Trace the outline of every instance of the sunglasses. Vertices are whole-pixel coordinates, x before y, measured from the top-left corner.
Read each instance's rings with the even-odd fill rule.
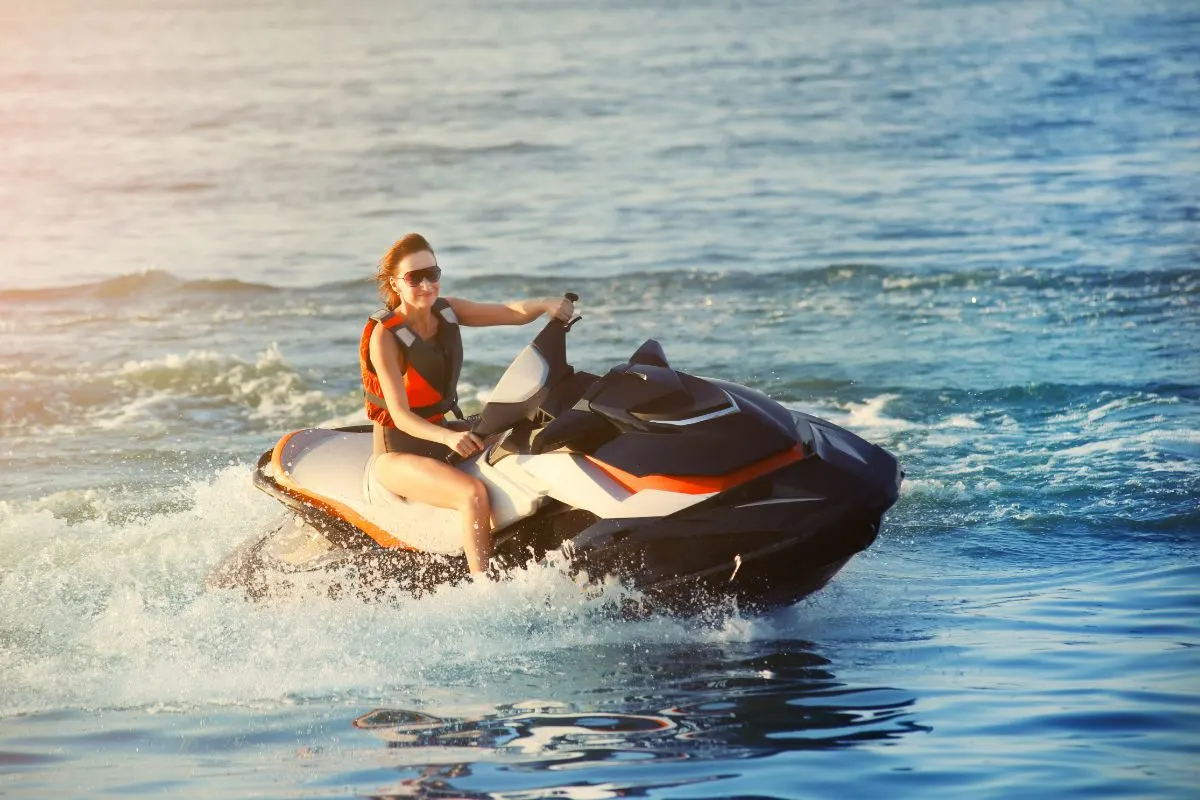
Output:
[[[418,287],[422,282],[427,280],[431,283],[438,283],[442,273],[440,266],[435,265],[430,267],[412,271],[401,276],[403,281],[410,287]]]

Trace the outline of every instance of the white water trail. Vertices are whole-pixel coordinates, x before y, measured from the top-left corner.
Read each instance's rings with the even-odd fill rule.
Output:
[[[467,583],[420,599],[400,597],[377,603],[314,592],[272,602],[250,602],[237,590],[207,589],[204,579],[236,547],[280,520],[282,508],[252,488],[245,468],[231,468],[189,487],[190,504],[183,510],[119,519],[103,513],[103,497],[93,497],[94,512],[75,522],[56,515],[55,503],[0,507],[0,640],[4,645],[0,661],[0,717],[53,709],[170,708],[216,705],[275,707],[315,698],[384,696],[414,688],[439,693],[446,686],[480,687],[524,681],[558,683],[559,663],[581,648],[746,640],[778,633],[769,623],[733,616],[714,626],[663,617],[628,622],[610,613],[629,591],[612,581],[589,586],[556,567],[519,571],[511,581]]]

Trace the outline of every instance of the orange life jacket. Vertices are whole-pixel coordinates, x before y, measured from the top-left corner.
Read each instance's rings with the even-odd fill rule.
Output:
[[[367,418],[387,427],[396,427],[388,410],[376,370],[370,359],[370,338],[376,325],[381,324],[395,335],[405,360],[404,383],[405,393],[412,412],[432,422],[442,422],[447,411],[462,419],[462,414],[458,407],[457,386],[463,359],[463,354],[459,322],[450,305],[443,297],[433,304],[433,312],[439,316],[439,331],[435,340],[426,341],[411,330],[401,315],[390,309],[381,309],[368,319],[360,340],[359,357]]]

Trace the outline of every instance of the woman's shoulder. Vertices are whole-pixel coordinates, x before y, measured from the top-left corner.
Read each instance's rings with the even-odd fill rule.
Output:
[[[373,326],[369,335],[369,339],[372,347],[378,347],[382,343],[390,340],[394,342],[394,335],[387,335],[391,332],[387,326],[383,324],[374,324],[367,322]]]
[[[403,351],[394,335],[383,325],[376,325],[370,334],[368,348],[373,357],[378,358],[380,364],[385,366],[393,360],[403,365],[405,360]]]

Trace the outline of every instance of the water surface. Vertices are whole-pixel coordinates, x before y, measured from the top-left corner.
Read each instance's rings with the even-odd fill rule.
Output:
[[[0,793],[13,796],[510,797],[1191,796],[1197,784],[1200,432],[1200,14],[1183,2],[620,3],[213,3],[60,0],[0,7],[0,756]],[[372,604],[311,593],[264,605],[205,587],[204,576],[238,545],[280,520],[281,509],[249,484],[252,462],[285,431],[361,419],[354,346],[373,308],[372,265],[397,236],[422,230],[437,246],[445,293],[486,301],[578,291],[584,316],[568,344],[576,367],[600,372],[655,336],[679,367],[751,385],[792,408],[826,416],[898,454],[909,476],[876,544],[812,599],[763,617],[722,606],[697,619],[619,620],[620,585],[582,586],[558,569]],[[462,393],[476,409],[533,327],[467,332]]]

